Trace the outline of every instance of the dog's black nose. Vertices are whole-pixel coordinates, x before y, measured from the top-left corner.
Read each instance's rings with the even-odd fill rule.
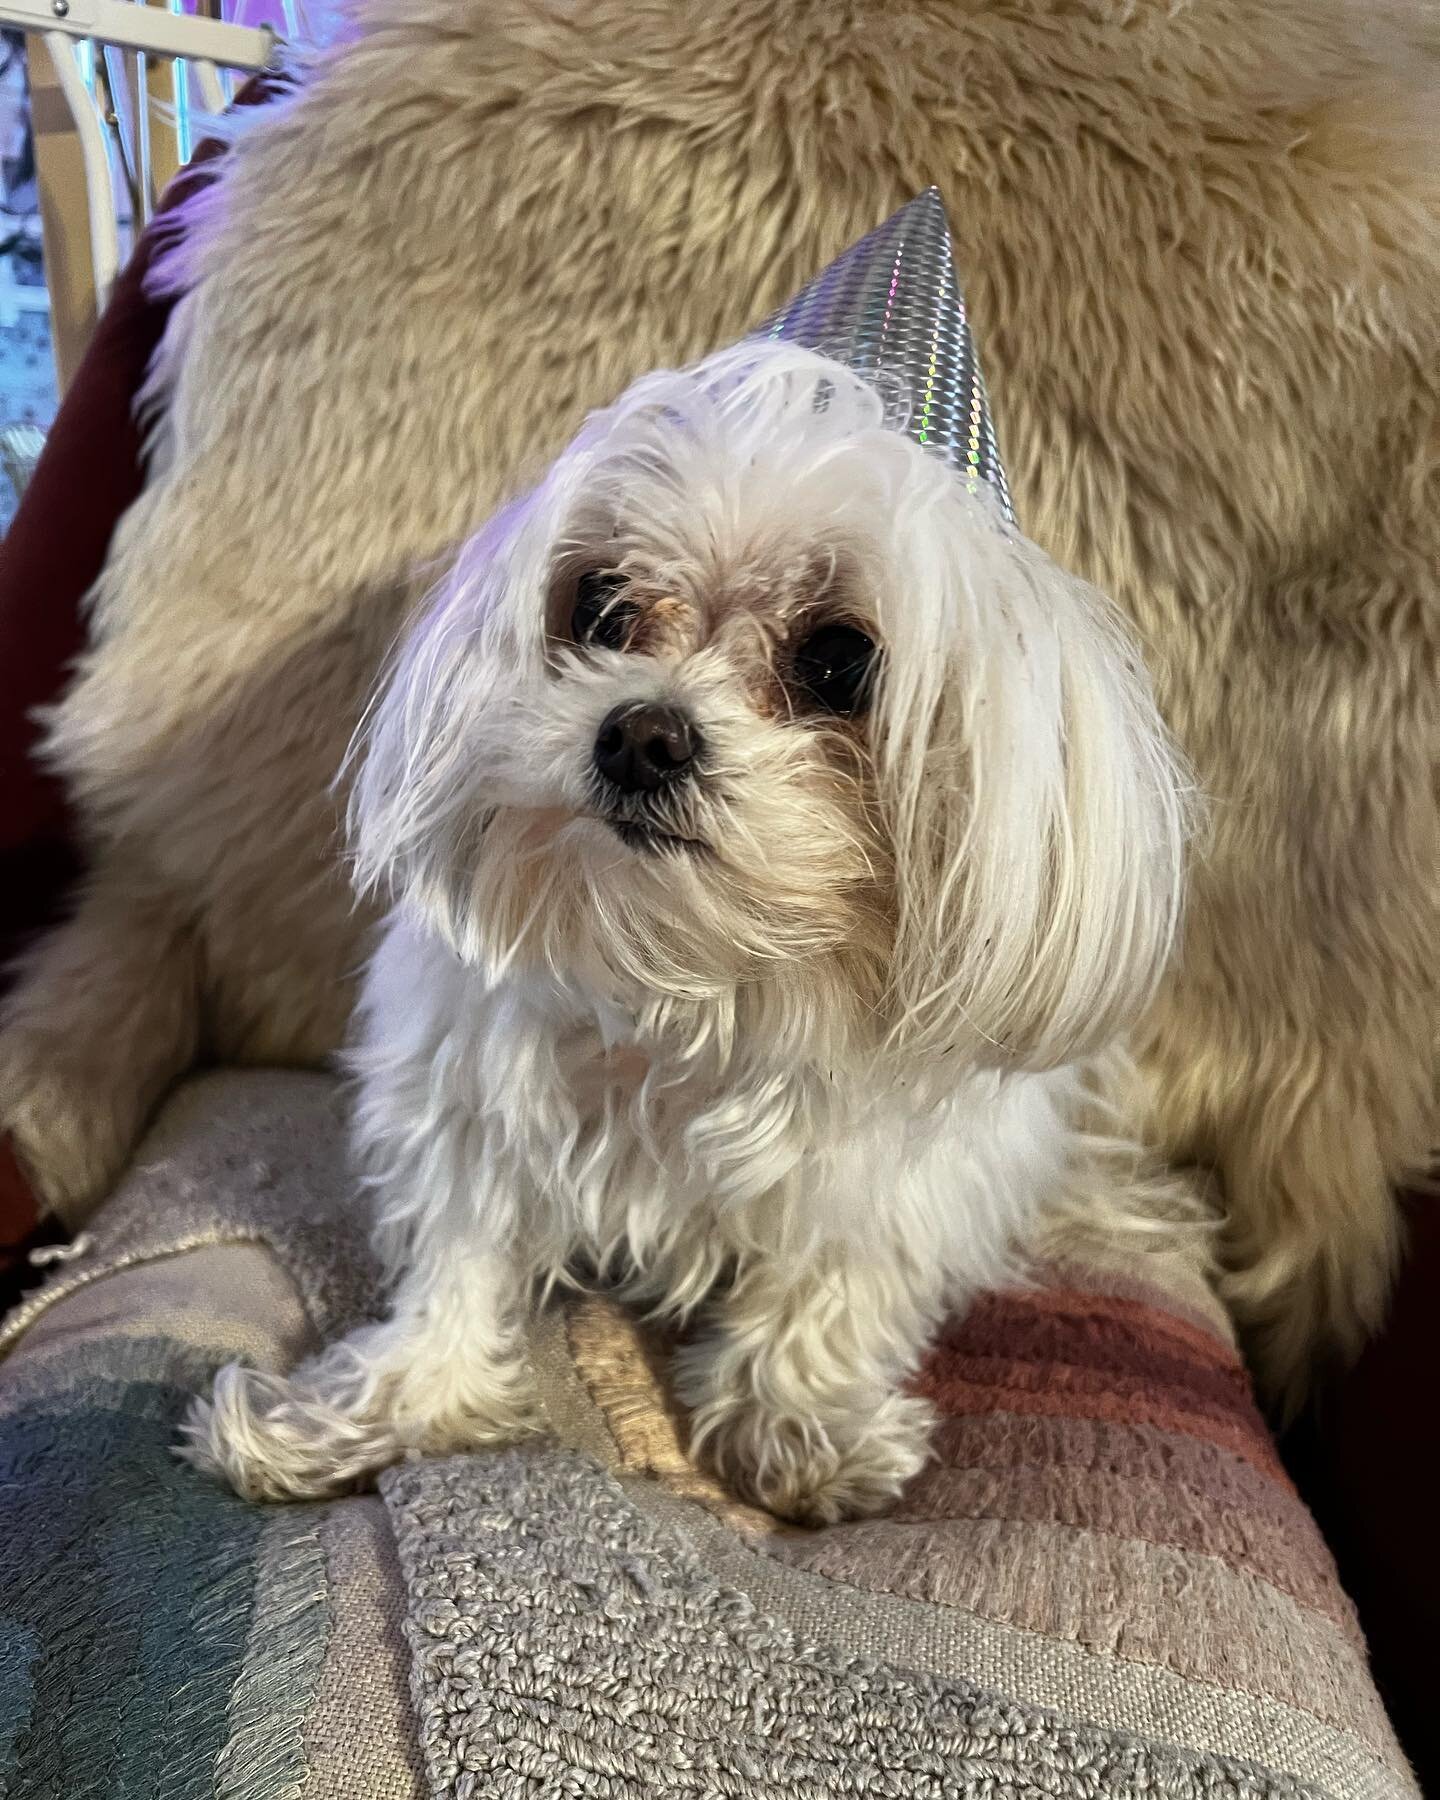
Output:
[[[652,792],[688,773],[698,749],[698,732],[689,718],[679,709],[671,705],[634,703],[615,708],[602,723],[595,742],[594,763],[601,776],[626,793]]]

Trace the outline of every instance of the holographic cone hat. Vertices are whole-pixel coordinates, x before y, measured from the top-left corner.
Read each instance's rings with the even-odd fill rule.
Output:
[[[792,343],[831,357],[873,383],[883,396],[895,427],[949,464],[976,493],[983,485],[992,493],[1007,521],[1014,524],[1014,513],[998,447],[987,394],[956,271],[949,222],[938,190],[931,186],[836,259],[756,330],[755,336]]]

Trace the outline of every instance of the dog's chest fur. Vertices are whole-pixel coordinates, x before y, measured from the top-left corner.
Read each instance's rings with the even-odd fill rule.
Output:
[[[641,1274],[674,1307],[693,1305],[735,1260],[755,1256],[810,1257],[830,1245],[924,1245],[984,1283],[1004,1278],[1012,1233],[1069,1178],[1075,1074],[958,1077],[951,1091],[918,1097],[903,1076],[876,1063],[861,1071],[768,1059],[740,1032],[647,1037],[622,1011],[557,995],[533,980],[488,983],[437,941],[393,920],[369,974],[362,1065],[389,1048],[426,1072],[404,1098],[406,1129],[421,1132],[458,1106],[475,1122],[464,1143],[472,1169],[467,1204],[527,1242],[533,1265],[560,1275],[580,1258]],[[395,1125],[361,1116],[361,1145]]]

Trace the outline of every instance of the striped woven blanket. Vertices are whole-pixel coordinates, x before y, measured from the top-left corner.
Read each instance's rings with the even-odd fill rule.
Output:
[[[1072,1259],[1029,1290],[988,1299],[942,1336],[923,1376],[944,1417],[934,1460],[886,1520],[802,1533],[738,1505],[690,1466],[664,1383],[664,1346],[606,1299],[581,1296],[544,1314],[531,1345],[549,1416],[549,1436],[506,1452],[408,1464],[385,1477],[380,1494],[316,1506],[257,1509],[205,1482],[170,1454],[185,1401],[231,1355],[283,1366],[364,1312],[373,1287],[347,1180],[335,1089],[320,1076],[222,1073],[193,1082],[174,1099],[89,1243],[5,1326],[0,1379],[0,1796],[255,1800],[420,1800],[429,1796],[987,1796],[1397,1800],[1417,1794],[1368,1676],[1364,1648],[1324,1547],[1276,1461],[1219,1313],[1200,1279],[1174,1258],[1146,1257],[1129,1269]]]

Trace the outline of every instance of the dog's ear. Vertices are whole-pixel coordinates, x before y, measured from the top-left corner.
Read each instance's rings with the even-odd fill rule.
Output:
[[[525,728],[516,712],[516,683],[496,679],[497,669],[516,676],[543,657],[544,620],[542,603],[550,556],[546,523],[529,497],[502,511],[462,549],[452,569],[402,637],[348,750],[340,781],[350,787],[347,824],[356,890],[413,906],[457,949],[468,933],[472,878],[489,802],[502,798],[478,790],[476,734],[502,738]]]
[[[875,725],[877,773],[895,847],[897,926],[892,982],[894,1048],[926,1058],[957,1054],[1003,1066],[1055,1067],[1112,1040],[1145,1004],[1171,952],[1179,919],[1187,786],[1129,633],[1105,598],[1059,569],[1034,547],[1000,531],[959,491],[897,522],[893,556],[902,566]]]

